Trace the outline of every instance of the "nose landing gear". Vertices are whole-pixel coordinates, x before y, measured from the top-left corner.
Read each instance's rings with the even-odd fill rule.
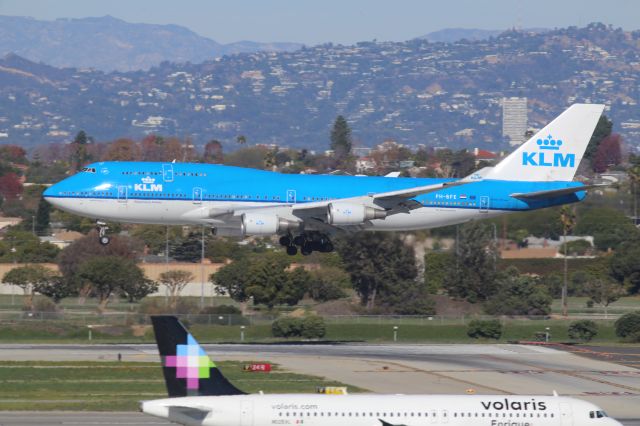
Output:
[[[105,222],[99,221],[98,220],[97,225],[99,237],[99,242],[100,244],[105,246],[109,244],[110,242],[110,237],[106,235],[108,229],[109,229]]]

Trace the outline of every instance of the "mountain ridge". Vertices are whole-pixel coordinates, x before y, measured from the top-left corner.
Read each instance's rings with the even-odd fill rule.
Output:
[[[90,70],[53,68],[10,55],[0,61],[0,143],[15,143],[28,147],[49,142],[68,142],[81,128],[100,142],[121,137],[141,138],[149,134],[188,137],[198,146],[214,138],[231,150],[238,135],[245,136],[249,144],[271,144],[316,150],[326,150],[330,126],[339,114],[346,117],[353,131],[355,146],[373,146],[389,138],[409,146],[425,145],[496,150],[509,146],[501,136],[501,97],[527,96],[530,128],[540,128],[574,102],[604,103],[618,130],[630,145],[640,147],[640,120],[636,114],[640,99],[640,31],[623,31],[598,23],[582,28],[571,27],[539,34],[509,31],[489,40],[434,44],[420,39],[403,42],[363,42],[348,46],[328,44],[279,53],[260,52],[227,56],[198,64],[163,62],[146,72],[106,73]]]
[[[109,15],[101,17],[73,18],[60,18],[53,21],[43,21],[28,17],[0,15],[0,56],[13,53],[36,62],[42,62],[59,67],[93,68],[107,72],[114,71],[129,71],[146,70],[166,60],[178,62],[202,62],[229,54],[244,53],[266,50],[272,51],[297,50],[303,44],[284,42],[265,43],[246,41],[224,44],[199,35],[188,28],[173,24],[165,25],[127,22]]]

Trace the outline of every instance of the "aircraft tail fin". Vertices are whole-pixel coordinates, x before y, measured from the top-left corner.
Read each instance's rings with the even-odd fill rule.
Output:
[[[571,181],[574,176],[601,115],[604,109],[604,105],[596,104],[574,104],[498,164],[484,178],[489,179],[523,181]]]
[[[168,393],[170,397],[199,396],[239,395],[244,393],[231,384],[222,374],[215,364],[207,355],[199,344],[175,316],[152,316],[151,318],[159,352]]]

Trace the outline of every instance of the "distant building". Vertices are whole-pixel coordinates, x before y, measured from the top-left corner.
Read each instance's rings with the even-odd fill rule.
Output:
[[[511,146],[521,145],[525,140],[525,134],[527,130],[527,97],[511,97],[502,99],[503,123],[502,129],[503,139],[508,140]]]

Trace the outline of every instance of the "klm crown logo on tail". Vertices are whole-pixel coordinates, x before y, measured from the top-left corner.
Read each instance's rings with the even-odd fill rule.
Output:
[[[548,167],[557,167],[564,168],[568,167],[573,168],[576,164],[576,155],[573,153],[566,153],[558,152],[563,145],[563,141],[560,139],[554,139],[550,134],[544,139],[537,139],[536,143],[540,151],[529,152],[525,151],[522,152],[522,165],[525,166]]]

